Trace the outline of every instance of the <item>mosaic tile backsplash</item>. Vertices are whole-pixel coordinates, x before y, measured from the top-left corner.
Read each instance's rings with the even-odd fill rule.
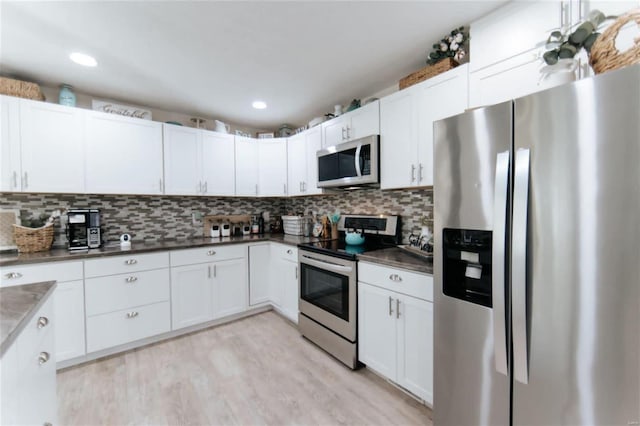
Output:
[[[370,214],[394,214],[402,216],[402,236],[406,243],[410,231],[419,232],[422,218],[425,217],[429,227],[432,226],[433,204],[432,189],[381,191],[374,188],[313,196],[294,198],[260,198],[214,197],[109,195],[0,193],[0,209],[19,209],[23,218],[48,214],[55,209],[82,208],[99,208],[101,212],[103,239],[107,241],[116,241],[122,233],[130,233],[134,240],[152,240],[156,241],[182,239],[202,236],[202,219],[193,220],[193,213],[208,215],[256,214],[266,211],[272,216],[290,213],[328,213],[332,212]],[[54,247],[65,247],[67,243],[64,221],[56,221]]]

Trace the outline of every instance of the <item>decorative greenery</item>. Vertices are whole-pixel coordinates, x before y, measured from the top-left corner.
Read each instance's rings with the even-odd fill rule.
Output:
[[[51,214],[43,213],[38,216],[27,216],[28,213],[21,214],[21,225],[26,227],[35,228],[39,228],[48,224],[53,223],[56,218],[60,217],[63,213],[59,210],[54,210]]]
[[[469,38],[468,32],[466,32],[464,27],[459,27],[459,28],[452,30],[449,35],[441,39],[439,43],[433,44],[433,51],[428,55],[427,64],[432,65],[445,58],[452,58],[459,62],[467,55],[465,45]]]
[[[573,58],[583,47],[589,53],[594,43],[600,34],[597,29],[605,20],[613,17],[606,17],[603,13],[598,10],[593,10],[588,14],[587,18],[584,22],[576,24],[577,28],[572,32],[568,32],[575,27],[570,27],[564,32],[557,30],[553,31],[549,36],[546,43],[546,47],[548,51],[544,53],[543,58],[547,65],[553,65],[557,63],[559,59],[568,59]]]

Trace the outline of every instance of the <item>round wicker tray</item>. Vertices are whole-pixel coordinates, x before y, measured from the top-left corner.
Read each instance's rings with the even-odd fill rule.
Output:
[[[593,45],[589,57],[589,61],[595,73],[599,74],[604,72],[613,70],[636,63],[640,63],[640,37],[636,38],[632,47],[623,52],[619,52],[614,44],[621,28],[630,21],[634,21],[640,26],[640,8],[636,8],[620,16],[599,36]]]

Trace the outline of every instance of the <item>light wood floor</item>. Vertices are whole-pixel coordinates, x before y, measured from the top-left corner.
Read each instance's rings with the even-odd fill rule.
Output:
[[[432,425],[431,411],[366,369],[353,372],[300,336],[294,326],[274,312],[268,312],[227,324],[184,336],[58,372],[59,423],[65,425],[135,425],[139,424],[245,425],[338,425]]]

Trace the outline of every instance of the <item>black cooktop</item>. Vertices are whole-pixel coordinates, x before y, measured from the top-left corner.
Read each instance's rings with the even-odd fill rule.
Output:
[[[316,242],[304,243],[297,245],[301,249],[349,260],[355,260],[357,255],[363,253],[390,247],[396,247],[395,239],[386,241],[383,239],[377,238],[367,235],[364,244],[360,245],[347,245],[344,238],[344,233],[341,233],[339,239],[335,240],[323,240]]]

